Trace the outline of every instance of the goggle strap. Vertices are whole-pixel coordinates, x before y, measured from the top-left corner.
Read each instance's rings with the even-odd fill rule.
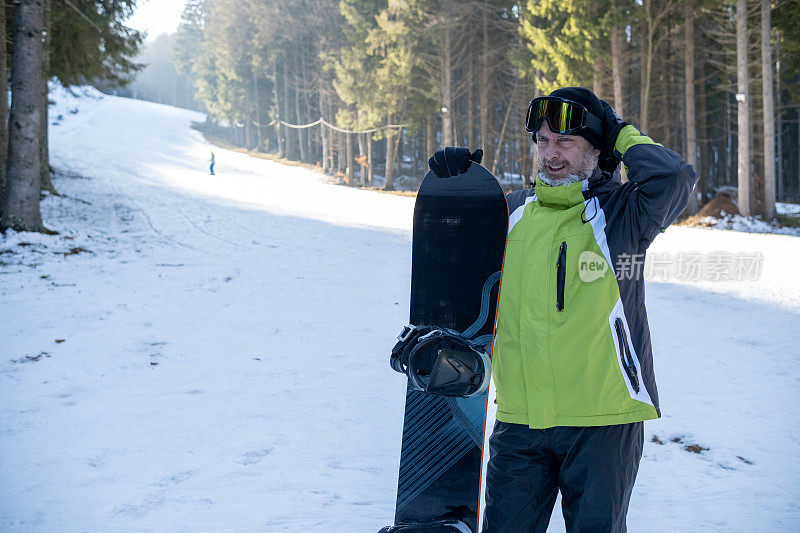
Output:
[[[588,129],[592,130],[596,133],[600,133],[602,135],[602,120],[591,113],[587,110],[585,110],[585,125]]]

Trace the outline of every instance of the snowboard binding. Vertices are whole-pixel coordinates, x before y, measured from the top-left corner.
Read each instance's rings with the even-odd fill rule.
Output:
[[[453,520],[440,520],[435,522],[415,523],[403,523],[393,526],[388,526],[380,530],[379,533],[472,533],[472,531],[464,522]]]
[[[422,326],[406,325],[398,336],[398,341],[392,350],[390,364],[393,369],[408,376],[411,389],[442,396],[468,398],[482,394],[487,390],[491,377],[491,364],[489,356],[484,348],[475,342],[467,339],[454,330],[432,326]]]

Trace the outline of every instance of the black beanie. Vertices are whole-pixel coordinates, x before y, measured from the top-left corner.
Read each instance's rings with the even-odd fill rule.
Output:
[[[582,105],[602,123],[604,112],[600,99],[590,90],[582,87],[564,87],[551,92],[548,96],[558,97],[578,103]],[[596,148],[602,151],[605,143],[603,142],[602,135],[587,128],[586,128],[578,134],[576,134],[585,138]]]

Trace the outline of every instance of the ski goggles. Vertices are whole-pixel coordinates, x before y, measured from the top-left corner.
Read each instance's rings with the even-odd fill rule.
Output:
[[[557,134],[570,135],[575,135],[588,128],[600,135],[602,134],[602,123],[600,119],[591,113],[581,104],[559,97],[544,96],[536,98],[530,103],[527,115],[525,128],[527,132],[534,133],[539,129],[543,120],[547,120],[550,130]]]

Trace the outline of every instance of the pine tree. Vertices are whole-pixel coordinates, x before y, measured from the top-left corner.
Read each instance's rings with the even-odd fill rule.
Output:
[[[609,12],[608,6],[587,0],[529,0],[521,14],[520,31],[530,51],[530,61],[529,72],[534,74],[537,84],[545,94],[559,87],[568,86],[592,86],[595,78],[597,55],[603,61],[600,42],[609,42],[607,17],[602,14]]]
[[[93,0],[63,4],[59,3],[56,8],[50,10],[50,40],[48,77],[56,77],[66,86],[77,85],[98,80],[105,80],[123,84],[129,82],[142,65],[135,61],[143,41],[143,34],[124,25],[136,6],[136,0]]]
[[[343,49],[334,67],[336,75],[334,86],[341,100],[356,109],[345,109],[337,113],[337,120],[346,126],[358,128],[372,128],[393,122],[403,117],[405,96],[412,92],[412,84],[420,79],[419,74],[412,71],[420,64],[414,60],[414,45],[407,40],[409,24],[414,24],[410,18],[415,12],[402,2],[378,2],[341,2],[341,12],[348,24],[345,35],[350,45],[350,49]],[[374,139],[386,139],[385,188],[392,189],[398,134],[396,130],[386,129],[375,134]],[[426,91],[423,84],[417,91]]]
[[[314,162],[322,158],[323,170],[354,168],[351,157],[373,153],[387,159],[387,184],[390,188],[401,154],[414,157],[414,172],[423,173],[430,152],[446,144],[484,148],[484,163],[499,173],[510,171],[528,177],[533,170],[531,143],[520,127],[530,98],[564,85],[585,85],[613,104],[624,118],[695,161],[702,174],[704,197],[718,186],[735,184],[737,133],[734,0],[655,1],[651,0],[530,0],[522,3],[509,0],[275,0],[190,0],[174,60],[192,72],[210,120],[242,125],[231,129],[241,145],[261,145],[264,140],[282,156]],[[775,50],[778,176],[798,174],[798,91],[800,9],[795,1],[774,3],[772,46]],[[390,122],[405,124],[402,135],[396,129],[383,130],[369,139],[316,128],[259,127],[272,119],[302,125],[322,116],[349,129],[375,128]],[[762,94],[758,72],[751,82],[753,127],[760,132]],[[750,63],[755,63],[757,25],[753,16],[748,27]],[[778,182],[779,197],[794,194],[799,185],[794,178]],[[754,136],[757,155],[763,137]]]
[[[200,53],[200,46],[203,40],[203,30],[206,17],[206,0],[187,0],[181,15],[181,23],[176,32],[173,48],[172,59],[178,72],[185,74],[190,74],[194,72]]]
[[[125,84],[139,67],[134,61],[142,41],[142,35],[124,25],[124,21],[132,12],[136,0],[98,0],[90,2],[91,8],[71,2],[52,10],[49,0],[15,2],[15,22],[18,13],[22,18],[23,30],[14,25],[13,44],[16,56],[18,48],[24,60],[14,59],[11,74],[13,99],[8,141],[8,160],[2,226],[44,231],[39,210],[39,188],[55,191],[51,185],[47,146],[47,79],[55,77],[66,86],[97,80],[110,80]],[[37,180],[36,195],[29,190],[29,172],[34,166]],[[34,105],[28,100],[33,87],[38,93],[38,104]],[[29,131],[30,121],[36,119],[36,132]],[[36,32],[37,45],[30,42],[31,32]],[[39,79],[36,83],[30,79],[35,73]],[[15,90],[21,95],[17,100]],[[14,111],[14,101],[18,104]]]

